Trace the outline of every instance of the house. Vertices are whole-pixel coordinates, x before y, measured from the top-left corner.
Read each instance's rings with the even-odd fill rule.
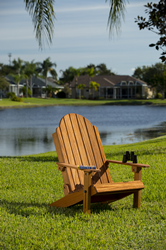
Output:
[[[9,84],[9,87],[8,92],[14,92],[17,97],[17,85],[14,81],[12,76],[9,75],[4,78],[8,81]],[[21,95],[22,93],[20,93],[21,91],[21,88],[24,87],[23,83],[20,83],[19,86],[19,92]]]
[[[84,84],[85,86],[81,91],[81,96],[82,96],[87,99],[101,98],[110,99],[122,99],[145,98],[147,95],[148,91],[148,87],[147,83],[143,81],[127,75],[98,75],[91,78],[87,75],[81,75],[83,76],[75,77],[72,82],[70,86],[72,90],[72,98],[78,98],[80,89],[76,88],[81,84]],[[97,91],[94,91],[94,90],[90,88],[90,82],[92,81],[96,82],[101,85],[100,86]]]
[[[46,84],[45,79],[38,77],[33,76],[32,79],[32,87],[33,97],[43,97],[43,99],[46,95],[46,94],[44,90],[46,88]],[[47,86],[52,86],[50,87],[55,88],[61,90],[65,87],[62,86],[57,84],[54,79],[51,78],[47,78]]]
[[[32,96],[35,97],[46,97],[46,94],[44,90],[46,87],[45,79],[38,77],[33,76],[32,79]],[[9,83],[9,92],[14,92],[17,97],[17,85],[14,81],[12,76],[8,75],[10,76],[5,77],[6,79]],[[61,90],[65,87],[62,86],[57,84],[54,79],[50,78],[48,78],[47,81],[47,85],[57,89]],[[20,95],[22,95],[21,90],[22,87],[26,86],[26,80],[24,79],[20,81],[19,86],[19,91]],[[30,85],[27,86],[30,88]],[[29,81],[28,82],[29,84]]]

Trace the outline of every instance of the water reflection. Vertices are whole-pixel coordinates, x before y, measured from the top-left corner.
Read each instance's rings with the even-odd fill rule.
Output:
[[[18,129],[7,129],[9,130],[0,129],[1,146],[2,144],[3,146],[1,149],[1,155],[23,155],[39,153],[50,151],[54,150],[54,147],[52,138],[52,134],[54,131],[54,127],[53,129],[47,128],[39,128],[41,129],[33,128],[26,128],[24,129],[20,128]]]
[[[3,110],[0,114],[0,155],[5,156],[24,155],[42,153],[49,151],[54,151],[55,149],[52,137],[52,133],[54,133],[55,129],[58,125],[61,118],[68,113],[77,113],[84,116],[94,125],[98,127],[103,145],[124,144],[137,142],[157,137],[166,134],[166,108],[160,107],[134,106],[102,106],[94,107],[59,106],[55,107],[44,107],[29,109],[19,109]]]
[[[134,134],[135,138],[137,138],[142,141],[143,140],[147,140],[153,138],[160,137],[158,136],[166,135],[166,122],[163,122],[158,125],[151,128],[139,129],[135,130]]]

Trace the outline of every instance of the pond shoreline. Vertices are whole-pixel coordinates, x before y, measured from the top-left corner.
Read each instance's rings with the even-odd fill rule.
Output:
[[[156,104],[152,102],[138,103],[133,102],[127,103],[120,102],[117,102],[113,103],[84,103],[62,104],[63,103],[57,104],[33,104],[27,105],[29,104],[21,105],[14,105],[8,106],[10,105],[4,106],[0,106],[0,110],[9,109],[15,109],[28,108],[45,107],[62,106],[151,106],[166,107],[166,103],[159,103],[161,104],[156,103]]]
[[[87,119],[98,128],[103,145],[110,145],[132,143],[149,139],[166,134],[166,108],[147,105],[112,105],[88,106],[56,105],[51,105],[47,103],[47,106],[36,105],[20,106],[18,108],[14,107],[0,110],[0,139],[1,155],[21,155],[56,150],[52,139],[52,135],[58,126],[60,121],[64,115],[71,113],[80,114]]]

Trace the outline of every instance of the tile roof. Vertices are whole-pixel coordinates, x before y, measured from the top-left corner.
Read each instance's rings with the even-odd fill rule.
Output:
[[[33,76],[32,79],[32,86],[41,87],[45,87],[46,85],[45,83],[45,79],[38,77]],[[54,82],[47,79],[47,85],[49,85],[55,88],[63,89],[64,87],[60,85],[59,85]],[[8,75],[6,78],[8,81],[14,84],[15,84],[12,76]],[[24,85],[22,84],[26,84],[26,80],[24,79],[22,80],[21,80],[19,84]]]
[[[147,84],[147,83],[141,80],[135,78],[131,76],[125,75],[98,75],[90,78],[88,75],[82,75],[78,77],[75,77],[74,77],[73,81],[72,81],[70,86],[73,87],[74,87],[76,82],[76,78],[77,78],[77,84],[85,84],[86,88],[87,86],[88,88],[90,79],[92,80],[90,81],[94,81],[100,84],[100,87],[112,87],[121,83],[121,81],[129,81],[138,82],[142,85],[143,84]]]

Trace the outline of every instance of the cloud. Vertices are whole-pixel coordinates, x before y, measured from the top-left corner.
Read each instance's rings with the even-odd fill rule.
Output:
[[[23,15],[28,12],[24,11],[26,10],[20,9],[14,9],[10,10],[0,10],[0,14],[1,16],[12,15]]]
[[[103,10],[108,9],[108,6],[106,5],[90,6],[86,5],[88,6],[75,7],[71,8],[62,8],[56,9],[56,6],[55,8],[55,12],[59,13],[62,12],[76,12],[80,11],[78,12],[82,11],[80,12],[85,11],[90,11]]]

